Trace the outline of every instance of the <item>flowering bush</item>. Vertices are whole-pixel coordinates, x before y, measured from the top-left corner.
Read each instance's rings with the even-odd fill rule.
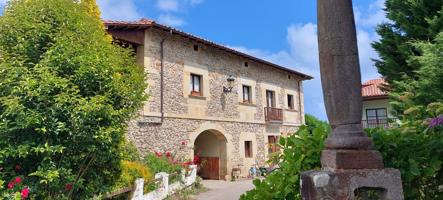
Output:
[[[23,179],[20,177],[18,176],[16,177],[7,183],[7,189],[0,192],[0,199],[11,200],[15,200],[26,199],[29,197],[30,191],[29,187],[27,186],[23,183]],[[5,182],[0,180],[0,184],[3,185],[4,183]]]

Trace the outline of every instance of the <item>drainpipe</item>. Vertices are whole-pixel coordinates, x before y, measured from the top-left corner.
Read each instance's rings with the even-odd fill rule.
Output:
[[[161,120],[160,124],[164,122],[164,43],[169,36],[172,35],[172,30],[171,30],[169,35],[163,38],[160,43],[161,50],[160,54],[161,60],[160,81],[160,106]]]

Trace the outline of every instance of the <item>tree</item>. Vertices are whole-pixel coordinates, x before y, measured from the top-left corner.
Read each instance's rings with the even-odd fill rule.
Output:
[[[374,62],[379,71],[391,85],[396,81],[401,81],[407,78],[416,79],[418,75],[414,72],[421,66],[416,65],[407,61],[413,56],[417,56],[421,55],[415,46],[410,42],[423,41],[433,41],[437,34],[443,30],[443,1],[439,0],[424,0],[416,1],[394,0],[386,0],[386,6],[387,18],[391,21],[378,26],[377,31],[381,37],[380,41],[373,43],[373,47],[380,54],[380,59]]]
[[[97,18],[89,15],[84,7],[70,0],[12,0],[7,5],[4,14],[0,20],[0,183],[7,182],[0,186],[0,195],[5,188],[5,184],[18,175],[24,178],[23,183],[29,186],[31,197],[37,199],[62,199],[66,198],[85,199],[109,190],[120,175],[121,150],[126,130],[126,124],[145,99],[144,89],[146,88],[143,69],[135,64],[135,59],[130,51],[114,45],[108,39],[105,32],[99,25],[101,21]]]
[[[81,4],[86,7],[87,12],[90,16],[95,17],[99,19],[100,19],[101,12],[100,11],[95,0],[81,0]]]

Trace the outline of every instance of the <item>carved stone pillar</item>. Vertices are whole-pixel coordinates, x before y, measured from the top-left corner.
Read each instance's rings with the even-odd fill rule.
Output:
[[[381,153],[373,149],[373,142],[363,131],[361,123],[362,113],[361,80],[355,24],[351,0],[318,0],[318,32],[319,52],[322,86],[327,115],[333,130],[325,142],[325,148],[322,152],[321,160],[323,171],[310,171],[302,173],[302,197],[306,200],[328,199],[341,200],[354,199],[354,190],[361,188],[380,189],[384,198],[395,200],[403,200],[401,180],[399,171],[394,169],[384,169]]]

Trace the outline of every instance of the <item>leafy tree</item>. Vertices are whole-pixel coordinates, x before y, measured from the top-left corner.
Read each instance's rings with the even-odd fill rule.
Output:
[[[135,64],[135,60],[131,52],[110,43],[103,29],[99,27],[100,20],[87,14],[87,9],[71,0],[11,0],[6,7],[4,14],[0,19],[0,177],[0,192],[6,188],[5,184],[17,176],[23,176],[25,183],[30,189],[30,197],[38,199],[62,199],[66,198],[85,199],[109,190],[120,175],[121,150],[126,130],[126,123],[145,99],[144,90],[145,86],[143,69]]]
[[[373,46],[380,56],[380,60],[376,60],[375,64],[379,71],[386,79],[389,84],[394,84],[394,81],[401,81],[406,77],[415,80],[417,76],[414,72],[421,67],[407,61],[412,57],[420,55],[420,53],[411,42],[422,41],[432,41],[443,29],[443,1],[439,0],[422,0],[416,1],[394,0],[386,0],[386,6],[387,18],[391,21],[378,26],[377,31],[381,38],[379,42],[374,42]]]
[[[100,17],[101,13],[95,0],[80,0],[81,4],[86,7],[87,12],[90,16],[95,17],[98,19],[100,19]]]

